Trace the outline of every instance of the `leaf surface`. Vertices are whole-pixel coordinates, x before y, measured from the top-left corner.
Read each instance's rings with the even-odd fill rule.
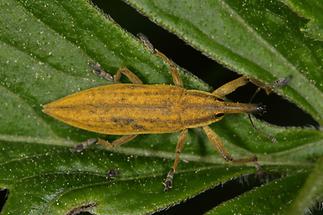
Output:
[[[260,187],[256,188],[249,192],[245,193],[238,197],[226,202],[212,210],[207,213],[208,215],[231,214],[283,214],[290,206],[292,202],[291,200],[294,196],[294,192],[297,192],[303,184],[306,178],[307,174],[305,173],[296,173],[284,178],[272,181]]]
[[[100,63],[102,67],[113,74],[119,67],[127,67],[137,74],[145,83],[171,83],[171,76],[168,71],[168,66],[159,58],[154,55],[137,39],[122,29],[110,18],[103,15],[85,0],[58,1],[40,0],[0,0],[0,104],[0,187],[9,189],[9,195],[1,214],[65,214],[85,210],[98,214],[145,214],[154,212],[181,202],[215,186],[243,175],[255,173],[255,168],[250,165],[233,165],[225,163],[217,154],[200,129],[192,129],[189,134],[178,172],[175,177],[174,188],[171,192],[165,193],[161,184],[173,161],[178,134],[142,135],[130,143],[110,152],[98,146],[80,153],[71,153],[70,148],[79,142],[98,135],[93,133],[68,126],[41,113],[42,105],[77,91],[108,83],[92,74],[88,63]],[[260,163],[266,171],[274,171],[290,176],[295,168],[304,173],[314,166],[314,161],[323,154],[322,139],[322,132],[309,128],[283,128],[256,121],[258,127],[274,135],[279,142],[275,145],[255,131],[245,115],[226,116],[223,121],[211,126],[223,139],[225,145],[235,157],[257,155]],[[190,73],[180,70],[185,87],[203,90],[212,89]],[[118,173],[115,179],[106,179],[108,170],[114,170]],[[286,199],[292,200],[295,196],[286,194]]]
[[[322,12],[323,8],[322,2],[318,0],[306,0],[308,1],[300,0],[282,0],[283,4],[284,3],[288,6],[294,11],[302,17],[308,19],[308,23],[300,29],[302,31],[309,36],[316,40],[323,41],[323,16]]]

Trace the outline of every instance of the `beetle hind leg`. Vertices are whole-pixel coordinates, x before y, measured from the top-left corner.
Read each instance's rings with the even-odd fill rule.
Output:
[[[238,159],[233,158],[230,154],[225,148],[219,136],[208,126],[204,126],[203,129],[205,132],[208,138],[213,144],[217,150],[224,159],[224,160],[229,161],[235,163],[243,163],[254,162],[258,165],[256,162],[257,162],[257,157],[255,156],[248,157],[244,158]]]
[[[166,177],[166,178],[163,183],[164,187],[164,191],[167,191],[171,189],[172,187],[173,181],[173,177],[175,173],[180,160],[180,155],[184,147],[184,145],[187,135],[188,130],[187,129],[183,129],[185,130],[182,130],[179,136],[179,138],[176,147],[176,155],[175,160],[171,169],[168,173]]]

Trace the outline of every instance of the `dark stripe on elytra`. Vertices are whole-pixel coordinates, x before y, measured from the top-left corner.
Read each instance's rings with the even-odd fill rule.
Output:
[[[174,106],[170,105],[158,105],[154,104],[150,105],[146,104],[113,104],[105,103],[103,104],[87,104],[71,105],[67,105],[56,107],[54,108],[57,109],[85,109],[88,107],[86,106],[96,109],[96,108],[100,109],[117,108],[124,109],[129,108],[150,109],[169,109]],[[183,107],[185,109],[194,109],[215,110],[224,111],[228,109],[226,106],[221,106],[197,104],[184,104]],[[52,108],[47,108],[50,109]]]
[[[194,119],[184,120],[180,122],[182,120],[168,120],[157,118],[159,119],[143,118],[134,118],[136,119],[130,118],[126,118],[116,117],[108,118],[100,120],[96,120],[96,122],[104,123],[108,123],[111,122],[112,126],[114,123],[122,126],[127,126],[133,124],[143,125],[148,123],[157,125],[159,125],[155,127],[172,127],[170,126],[161,126],[159,123],[167,124],[184,126],[186,125],[199,124],[205,122],[211,121],[220,116],[216,115],[211,115],[205,117]]]
[[[104,118],[100,118],[96,120],[84,119],[80,121],[64,117],[57,117],[67,121],[72,121],[76,123],[88,122],[109,123],[110,121],[111,125],[115,125],[117,124],[123,126],[125,126],[133,124],[143,124],[147,123],[154,124],[163,123],[172,125],[176,125],[181,124],[180,121],[181,120],[163,120],[159,118],[155,119],[147,118],[134,118],[118,117]],[[161,124],[157,125],[160,126],[160,125]]]
[[[115,104],[104,103],[100,103],[102,104],[86,104],[68,105],[60,106],[53,108],[47,108],[47,110],[54,109],[87,109],[87,107],[93,108],[95,109],[99,109],[118,108],[122,109],[131,108],[152,109],[167,109],[171,108],[171,105],[163,105],[157,104],[159,105],[153,104],[119,104],[113,103]]]
[[[206,94],[193,91],[188,90],[186,96],[193,96],[203,98],[215,99],[215,100],[217,99],[214,95],[210,94]]]
[[[172,105],[174,104],[164,104],[160,105],[160,103],[158,104],[130,104],[122,103],[124,104],[108,103],[103,103],[91,104],[87,103],[87,104],[67,105],[55,107],[55,109],[86,109],[87,107],[104,109],[113,108],[123,108],[121,109],[129,108],[133,108],[152,109],[169,109],[174,106]],[[183,108],[187,109],[187,108],[191,109],[195,109],[216,110],[224,110],[228,109],[227,106],[216,106],[212,104],[203,104],[199,103],[195,104],[193,103],[189,103],[191,104],[183,104]],[[52,109],[50,108],[49,108],[47,109]]]
[[[178,95],[180,95],[182,91],[186,90],[185,89],[181,90],[175,88],[176,89],[174,90],[167,90],[170,89],[174,89],[174,88],[169,88],[165,87],[165,89],[159,88],[154,88],[153,90],[148,88],[141,88],[144,90],[134,90],[131,88],[118,88],[109,90],[105,89],[98,89],[97,92],[95,88],[91,91],[90,89],[87,93],[93,92],[100,93],[104,94],[109,93],[109,95],[116,95],[114,96],[123,95],[128,95],[126,96],[133,95],[159,95],[163,96],[166,95],[170,95],[174,96],[174,92],[178,92]],[[79,92],[82,93],[82,92],[83,91]]]
[[[105,123],[110,122],[121,125],[128,125],[133,123],[142,124],[148,123],[153,124],[163,123],[176,125],[177,124],[181,124],[179,119],[172,120],[168,120],[157,118],[158,119],[144,118],[132,118],[114,117],[110,117],[112,118],[106,118],[101,120],[97,120],[95,121]]]
[[[63,117],[59,117],[64,121],[67,122],[71,122],[77,124],[78,124],[77,128],[83,128],[78,126],[81,124],[82,126],[82,124],[85,126],[83,127],[88,127],[93,129],[93,131],[99,131],[97,132],[107,129],[114,131],[116,125],[115,124],[111,124],[111,126],[107,127],[106,125],[104,126],[100,126],[86,123],[81,123],[84,121],[78,121],[71,119]],[[134,130],[127,130],[130,131],[136,131],[140,132],[141,131],[149,133],[150,130],[159,130],[157,129],[150,129],[146,128],[142,125],[135,123],[137,124],[130,125],[130,127]],[[173,126],[165,126],[159,125],[158,128],[170,130],[170,131],[173,130],[177,129],[178,125],[175,129]],[[124,133],[128,133],[124,130],[126,129],[121,129],[120,128],[119,126],[117,129],[117,132],[121,130],[121,131],[124,131]],[[88,120],[87,122],[89,122]],[[93,120],[92,122],[94,122]],[[127,129],[129,128],[125,128]],[[120,125],[121,127],[121,124]]]
[[[121,124],[121,125],[126,123],[123,122],[129,122],[133,120],[136,120],[137,122],[146,123],[144,122],[153,123],[161,122],[168,123],[177,123],[180,121],[178,120],[167,120],[159,118],[158,119],[144,118],[140,118],[136,117],[135,119],[125,118],[117,118],[112,116],[111,118],[104,118],[107,120],[95,120],[98,122],[109,122]],[[215,115],[212,114],[212,115],[196,119],[184,120],[181,124],[187,125],[185,124],[197,124],[202,122],[206,122],[214,119]],[[77,109],[76,106],[69,106],[71,107],[66,106],[62,106],[59,108],[70,108]],[[147,108],[152,109],[156,109],[158,108],[146,106]],[[79,105],[78,108],[84,108],[84,105]],[[130,105],[126,107],[127,108],[133,108],[136,106],[130,106]],[[136,107],[142,108],[144,107],[140,105]],[[115,103],[114,105],[110,107],[116,107]],[[121,108],[125,108],[124,106],[123,104]],[[72,120],[76,122],[78,121]],[[94,106],[92,105],[91,105],[89,106]],[[93,108],[98,108],[96,107],[95,107]],[[61,117],[59,118],[64,118],[62,117]]]
[[[155,92],[150,92],[146,91],[142,92],[134,91],[136,92],[122,92],[108,91],[109,95],[114,95],[112,96],[118,97],[120,95],[124,95],[129,96],[133,95],[134,96],[140,96],[144,95],[149,96],[164,96],[166,95],[171,96],[170,92],[165,93]],[[105,94],[108,92],[101,92]],[[174,95],[175,94],[171,95],[174,96]]]
[[[211,115],[209,116],[208,116],[200,118],[185,120],[183,122],[184,125],[190,125],[199,124],[204,122],[208,122],[213,120],[219,117],[218,115]]]
[[[139,130],[144,131],[147,129],[144,126],[137,123],[136,120],[129,118],[120,118],[114,117],[110,119],[113,121],[111,122],[113,122],[120,125],[125,126],[129,126],[129,125],[135,130]]]
[[[217,105],[207,104],[209,105],[201,104],[185,104],[184,108],[187,109],[192,109],[211,110],[225,113],[226,112],[234,110],[241,110],[241,108],[240,106],[226,105]]]
[[[109,129],[114,130],[116,125],[114,123],[118,124],[118,125],[127,127],[130,126],[133,130],[134,131],[147,131],[148,134],[150,130],[158,130],[157,128],[165,129],[165,128],[170,130],[177,128],[178,127],[185,127],[185,125],[190,125],[199,124],[205,122],[211,121],[215,119],[220,116],[214,115],[196,119],[185,120],[181,122],[183,123],[178,124],[179,120],[165,120],[163,121],[159,119],[139,119],[134,120],[134,119],[121,118],[112,120],[105,121],[95,121],[105,123],[108,122],[112,122],[108,128],[107,125],[101,126],[95,125],[88,123],[82,123],[82,121],[72,120],[74,119],[70,119],[63,117],[59,117],[63,120],[66,121],[73,122],[76,124],[83,124],[84,126],[92,128],[94,130],[101,131],[99,130]],[[164,126],[159,124],[156,128],[157,129],[151,129],[146,128],[142,125],[140,125],[145,123],[146,122],[150,122],[148,123],[154,124],[157,122],[166,122],[168,123]],[[116,121],[121,121],[124,123],[116,123]],[[174,128],[174,126],[172,125],[178,125],[175,128]],[[87,120],[86,120],[86,122],[92,122]],[[167,125],[168,124],[170,124],[171,122],[171,126]],[[124,124],[126,121],[127,125]],[[118,129],[122,130],[123,129],[117,128]]]

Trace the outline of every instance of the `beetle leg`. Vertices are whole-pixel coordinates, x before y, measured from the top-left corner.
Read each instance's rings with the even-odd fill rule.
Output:
[[[110,143],[109,141],[98,138],[97,144],[100,144],[108,148],[113,148],[119,146],[132,140],[139,135],[126,135],[124,136],[123,136],[115,140]]]
[[[86,141],[81,142],[81,143],[76,145],[72,148],[71,149],[72,152],[80,152],[92,145],[97,143],[98,139],[96,138],[89,138],[91,139],[87,139]]]
[[[179,72],[176,65],[175,65],[173,61],[172,61],[164,55],[164,54],[157,50],[155,50],[156,52],[155,54],[163,59],[165,63],[166,63],[170,66],[170,70],[173,80],[174,84],[177,86],[178,86],[182,87],[183,85],[182,79],[180,77]]]
[[[182,151],[184,147],[185,139],[186,139],[188,130],[187,129],[183,129],[185,130],[182,130],[179,136],[179,138],[176,147],[176,155],[175,160],[171,169],[168,173],[164,182],[163,183],[164,187],[164,191],[167,191],[171,189],[172,187],[173,177],[175,173],[180,160],[180,154]]]
[[[108,81],[119,82],[120,79],[122,74],[126,76],[132,83],[137,84],[141,84],[143,83],[137,75],[136,75],[127,68],[125,67],[119,69],[114,76],[107,72],[102,69],[100,64],[96,63],[97,64],[90,63],[90,66],[93,70],[94,74],[95,74],[100,77],[102,77]]]
[[[212,92],[212,94],[219,98],[222,98],[236,90],[238,88],[245,85],[249,82],[250,82],[259,87],[257,91],[259,91],[259,88],[263,89],[268,94],[270,94],[273,90],[273,89],[278,87],[279,88],[284,86],[287,84],[291,77],[289,76],[285,78],[279,79],[274,82],[270,85],[265,84],[255,79],[253,79],[242,76],[227,83],[221,86]]]
[[[204,126],[203,129],[205,132],[208,138],[213,144],[217,150],[226,161],[230,161],[236,163],[240,163],[255,162],[257,161],[257,157],[255,156],[239,159],[234,159],[225,148],[219,136],[208,126]]]
[[[266,84],[263,83],[255,79],[249,79],[250,82],[262,89],[265,90],[266,94],[269,95],[275,88],[279,88],[283,87],[287,85],[291,78],[291,76],[287,76],[287,77],[279,79],[278,79],[271,84],[270,85]]]
[[[91,63],[93,62],[89,63],[90,68],[91,67],[94,74],[100,77],[102,77],[107,80],[110,81],[114,81],[114,79],[112,75],[102,69],[100,64],[96,63]]]
[[[162,60],[170,66],[170,70],[173,80],[174,84],[182,87],[183,85],[182,81],[179,74],[177,67],[174,63],[173,61],[172,61],[161,52],[156,49],[155,49],[146,36],[140,33],[138,36],[139,38],[147,48],[149,50],[154,54],[161,58]]]
[[[126,76],[132,83],[137,84],[143,84],[143,83],[140,79],[140,78],[127,68],[125,67],[121,68],[120,68],[114,76],[114,80],[115,82],[119,82],[120,79],[122,74]]]
[[[72,150],[74,152],[80,152],[92,145],[96,144],[100,144],[106,147],[107,148],[113,148],[125,143],[126,143],[134,139],[137,135],[125,135],[111,142],[98,138],[91,138],[75,146]]]
[[[142,33],[138,33],[137,35],[138,37],[141,41],[146,47],[150,52],[155,53],[156,51],[152,44],[147,37],[148,36],[146,36],[143,34]]]
[[[221,86],[212,92],[212,94],[219,98],[222,98],[227,95],[231,93],[237,89],[239,87],[246,85],[249,81],[249,79],[243,76],[242,76],[227,83]]]

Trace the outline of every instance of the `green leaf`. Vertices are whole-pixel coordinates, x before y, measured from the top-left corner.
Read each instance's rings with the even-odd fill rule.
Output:
[[[301,30],[309,36],[316,40],[323,41],[323,16],[322,12],[323,8],[322,2],[318,0],[306,0],[308,1],[300,0],[282,0],[282,1],[300,16],[305,18],[309,20],[305,27],[301,28]]]
[[[307,173],[298,173],[273,181],[246,193],[245,193],[238,197],[226,202],[212,210],[207,213],[208,215],[231,214],[283,214],[290,205],[293,198],[296,191],[298,191],[306,179]]]
[[[308,209],[315,203],[323,199],[323,159],[321,158],[322,159],[318,160],[312,172],[307,179],[304,185],[298,194],[292,207],[289,211],[289,214],[305,214]]]
[[[135,150],[128,150],[129,155],[125,154],[126,149],[121,153],[113,153],[103,150],[87,150],[83,153],[72,154],[67,146],[52,146],[44,144],[50,140],[43,140],[37,139],[38,143],[9,142],[1,141],[1,159],[0,163],[1,175],[0,185],[9,188],[9,197],[2,214],[65,214],[73,209],[88,206],[89,210],[96,214],[139,214],[152,212],[176,203],[222,182],[242,174],[250,173],[253,169],[246,167],[233,167],[220,165],[202,164],[194,162],[187,164],[185,169],[180,170],[176,176],[177,183],[172,192],[164,193],[161,182],[172,161],[165,162],[163,158],[152,154],[138,155]],[[119,171],[119,176],[114,180],[107,180],[106,173],[109,169]],[[201,184],[200,178],[206,178]]]
[[[152,213],[179,203],[208,189],[244,175],[256,173],[252,165],[234,165],[224,162],[215,151],[200,129],[190,130],[180,165],[174,180],[174,189],[165,194],[161,183],[173,162],[178,134],[144,135],[117,149],[108,151],[98,146],[79,153],[71,153],[70,147],[97,134],[71,127],[49,117],[41,112],[41,105],[78,91],[107,83],[90,72],[89,63],[98,62],[105,69],[113,74],[118,68],[126,66],[134,72],[146,83],[171,83],[169,68],[161,59],[154,55],[137,39],[122,29],[110,18],[103,15],[85,0],[56,1],[44,0],[0,0],[0,172],[0,187],[9,189],[9,195],[1,214],[64,214],[86,210],[98,214],[143,214]],[[308,128],[286,128],[274,126],[256,120],[256,125],[265,132],[273,135],[278,141],[274,144],[260,134],[250,124],[246,116],[235,115],[225,117],[221,122],[211,126],[221,137],[229,151],[236,157],[257,155],[264,171],[281,173],[283,181],[295,177],[295,169],[304,178],[309,174],[317,159],[323,155],[323,135],[321,131]],[[202,90],[212,89],[190,73],[181,70],[181,76],[186,87]],[[292,201],[296,196],[292,188],[296,183],[300,190],[304,180],[296,181],[292,183],[281,183],[285,186],[267,185],[278,191],[286,191],[284,201]],[[118,173],[115,179],[106,179],[108,170],[113,170]],[[285,76],[277,71],[273,74],[264,72],[264,77],[280,77]],[[313,86],[303,89],[306,96]],[[259,72],[254,74],[261,76],[260,80],[265,80]],[[285,95],[285,89],[280,92]]]
[[[283,4],[277,1],[270,1],[258,0],[254,1],[226,0],[215,1],[209,0],[202,1],[194,0],[173,1],[169,0],[124,0],[155,22],[169,30],[206,55],[235,71],[241,74],[249,76],[270,84],[279,79],[291,76],[291,80],[286,87],[274,91],[285,97],[309,113],[319,122],[323,123],[323,84],[323,43],[312,40],[304,36],[300,29],[304,24],[304,20],[293,13]],[[318,3],[322,8],[322,3]]]

